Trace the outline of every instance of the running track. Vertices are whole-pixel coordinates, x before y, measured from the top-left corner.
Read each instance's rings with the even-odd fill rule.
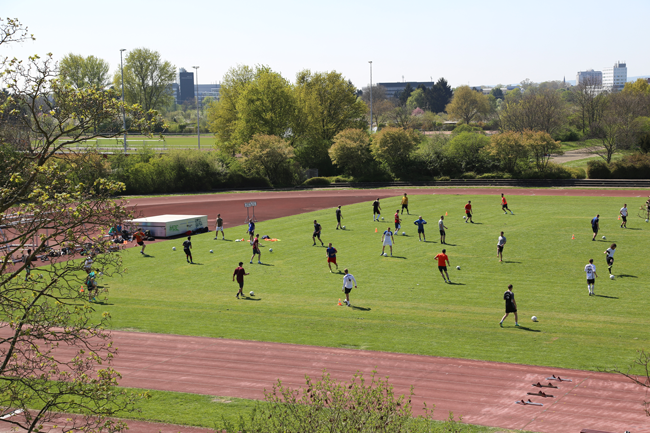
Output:
[[[284,344],[114,331],[113,338],[120,351],[114,362],[115,368],[123,375],[122,386],[263,400],[263,389],[270,389],[279,378],[284,384],[296,387],[304,385],[304,376],[319,377],[325,368],[336,379],[349,380],[358,369],[368,376],[375,367],[380,376],[389,376],[398,394],[408,393],[410,385],[415,385],[414,409],[417,414],[424,401],[436,405],[435,418],[444,420],[451,411],[468,423],[514,429],[523,429],[546,433],[576,433],[585,428],[615,432],[650,433],[650,419],[644,415],[642,401],[650,399],[644,389],[617,375],[584,371],[425,356]],[[437,189],[328,190],[269,192],[129,199],[129,203],[142,216],[165,214],[208,214],[211,229],[219,212],[225,220],[225,229],[242,224],[246,215],[243,202],[257,200],[256,217],[263,220],[366,201],[383,198],[401,195],[405,192],[410,196],[425,194],[495,195],[496,202],[501,191],[508,196],[526,195],[599,196],[641,198],[647,195],[646,191],[631,190],[513,189],[505,188]],[[131,432],[205,432],[209,430],[128,421]],[[557,384],[559,389],[543,389],[554,398],[529,397],[526,392],[538,392],[532,383],[543,382],[552,374],[573,380]],[[543,403],[542,407],[516,405],[515,401],[524,398]]]

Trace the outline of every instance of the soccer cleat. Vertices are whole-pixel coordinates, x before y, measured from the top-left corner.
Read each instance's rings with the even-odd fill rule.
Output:
[[[503,323],[501,321],[500,323],[500,327],[503,327]]]
[[[218,240],[218,237],[216,237],[212,240]]]
[[[517,327],[521,326],[517,323],[514,325]]]
[[[251,259],[250,264],[252,264],[253,263]]]
[[[262,262],[260,261],[258,261],[258,264],[262,264]]]

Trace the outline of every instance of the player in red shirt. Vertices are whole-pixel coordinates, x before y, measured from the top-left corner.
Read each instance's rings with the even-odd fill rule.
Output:
[[[396,212],[394,216],[395,230],[395,234],[397,235],[399,230],[401,229],[401,219],[399,214],[399,210],[396,210]]]
[[[447,269],[447,265],[451,266],[445,249],[443,249],[441,253],[437,254],[434,258],[438,260],[438,268],[442,276],[446,283],[451,283],[448,273]],[[445,273],[446,275],[446,280],[445,277]],[[443,273],[444,270],[444,275]]]
[[[244,280],[244,276],[248,275],[250,274],[246,273],[243,267],[243,262],[239,262],[239,265],[235,270],[233,274],[233,280],[234,282],[236,277],[239,285],[239,290],[237,294],[236,293],[236,298],[240,299],[239,298],[240,294],[244,299],[245,295],[243,294]]]
[[[501,200],[502,210],[504,210],[504,214],[507,214],[507,211],[509,211],[514,215],[513,213],[508,207],[507,201],[502,192],[501,196]]]
[[[261,261],[261,252],[259,248],[259,234],[256,234],[255,238],[252,244],[253,250],[253,254],[250,261],[251,265],[256,254],[257,256],[258,254],[258,264],[262,264]]]
[[[472,210],[471,201],[467,201],[469,202],[465,205],[466,220],[465,221],[466,223],[471,221],[473,224],[474,222],[472,219],[473,212]]]
[[[144,256],[144,251],[145,247],[144,240],[145,235],[140,227],[133,235],[134,240],[137,244],[138,245],[142,247],[141,252]]]

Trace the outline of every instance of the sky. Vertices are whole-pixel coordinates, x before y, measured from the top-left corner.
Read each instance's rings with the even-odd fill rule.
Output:
[[[238,65],[267,65],[293,82],[298,71],[308,69],[314,72],[337,71],[360,88],[369,85],[372,60],[372,82],[429,81],[443,77],[454,87],[466,84],[474,86],[518,83],[527,78],[535,82],[566,79],[574,81],[577,71],[589,69],[602,70],[618,61],[627,62],[629,76],[650,75],[650,58],[647,47],[647,18],[650,14],[650,0],[630,0],[625,2],[560,0],[536,1],[507,0],[475,1],[414,0],[402,3],[382,0],[277,1],[253,0],[241,1],[231,0],[155,1],[0,0],[0,17],[18,18],[36,36],[36,41],[0,47],[0,55],[23,58],[33,54],[52,53],[57,60],[69,53],[97,56],[109,62],[113,72],[120,66],[120,49],[148,48],[157,51],[177,68],[197,66],[200,84],[219,83],[227,70]]]

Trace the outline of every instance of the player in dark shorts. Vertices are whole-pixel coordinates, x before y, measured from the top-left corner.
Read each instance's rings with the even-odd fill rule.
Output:
[[[251,220],[253,219],[249,219],[247,232],[245,233],[249,234],[249,240],[252,242],[254,238],[255,228],[255,223]]]
[[[503,298],[505,301],[505,314],[500,322],[500,326],[503,327],[503,321],[507,318],[510,313],[514,313],[515,319],[515,326],[519,327],[517,311],[517,307],[513,291],[513,287],[511,283],[508,287],[508,290],[504,293]]]
[[[339,228],[343,229],[343,228],[341,224],[342,215],[341,206],[338,206],[338,207],[335,212],[336,213],[337,223],[336,230],[340,229]]]
[[[591,221],[592,230],[593,232],[593,236],[592,241],[595,241],[595,237],[597,236],[599,229],[599,214],[597,214]]]
[[[465,221],[466,223],[470,222],[474,223],[472,218],[473,214],[472,208],[471,201],[468,201],[468,202],[464,207],[466,215],[465,217]]]
[[[445,249],[443,249],[441,253],[437,254],[434,259],[438,260],[438,268],[440,272],[441,275],[447,284],[447,282],[451,283],[448,273],[447,269],[447,265],[451,266]],[[446,277],[445,279],[445,275],[446,273]]]
[[[258,254],[258,264],[261,264],[261,252],[259,248],[259,234],[257,234],[252,244],[253,250],[253,254],[250,261],[251,265],[256,254],[257,256]]]
[[[192,249],[191,236],[188,236],[186,241],[183,242],[183,248],[186,255],[186,259],[188,263],[193,263],[192,255],[191,250]]]
[[[314,223],[313,242],[313,246],[317,245],[316,244],[316,237],[321,242],[321,246],[324,246],[324,244],[320,237],[322,228],[320,224],[316,222],[318,221],[314,219]]]
[[[380,213],[381,209],[379,201],[379,198],[378,198],[372,203],[373,207],[373,221],[377,220],[378,222],[381,218],[379,217],[381,217]]]
[[[604,253],[606,256],[606,261],[610,275],[611,275],[611,272],[614,261],[614,256],[617,245],[614,242]]]
[[[141,228],[137,228],[139,229],[133,234],[133,237],[137,244],[142,247],[141,251],[139,252],[144,255],[145,244],[144,243],[144,234]]]
[[[396,212],[394,216],[395,232],[396,236],[398,233],[398,232],[401,228],[401,223],[402,221],[400,217],[399,210],[396,210]]]
[[[409,215],[408,202],[408,200],[407,193],[404,193],[401,203],[401,213],[402,215],[405,208],[407,211],[407,215]]]
[[[233,280],[234,282],[236,277],[239,285],[239,290],[236,295],[236,298],[239,299],[239,296],[246,297],[243,293],[244,281],[244,276],[248,275],[250,274],[246,273],[243,267],[243,262],[239,262],[239,265],[235,270],[233,274]]]
[[[426,238],[424,230],[424,225],[428,223],[420,216],[414,223],[414,224],[418,226],[418,230],[417,228],[418,233],[419,241],[422,241],[422,237],[426,243]]]
[[[510,211],[512,215],[514,215],[513,213],[508,207],[507,201],[503,193],[501,195],[501,201],[502,209],[504,212],[504,214],[507,214],[507,211]]]

